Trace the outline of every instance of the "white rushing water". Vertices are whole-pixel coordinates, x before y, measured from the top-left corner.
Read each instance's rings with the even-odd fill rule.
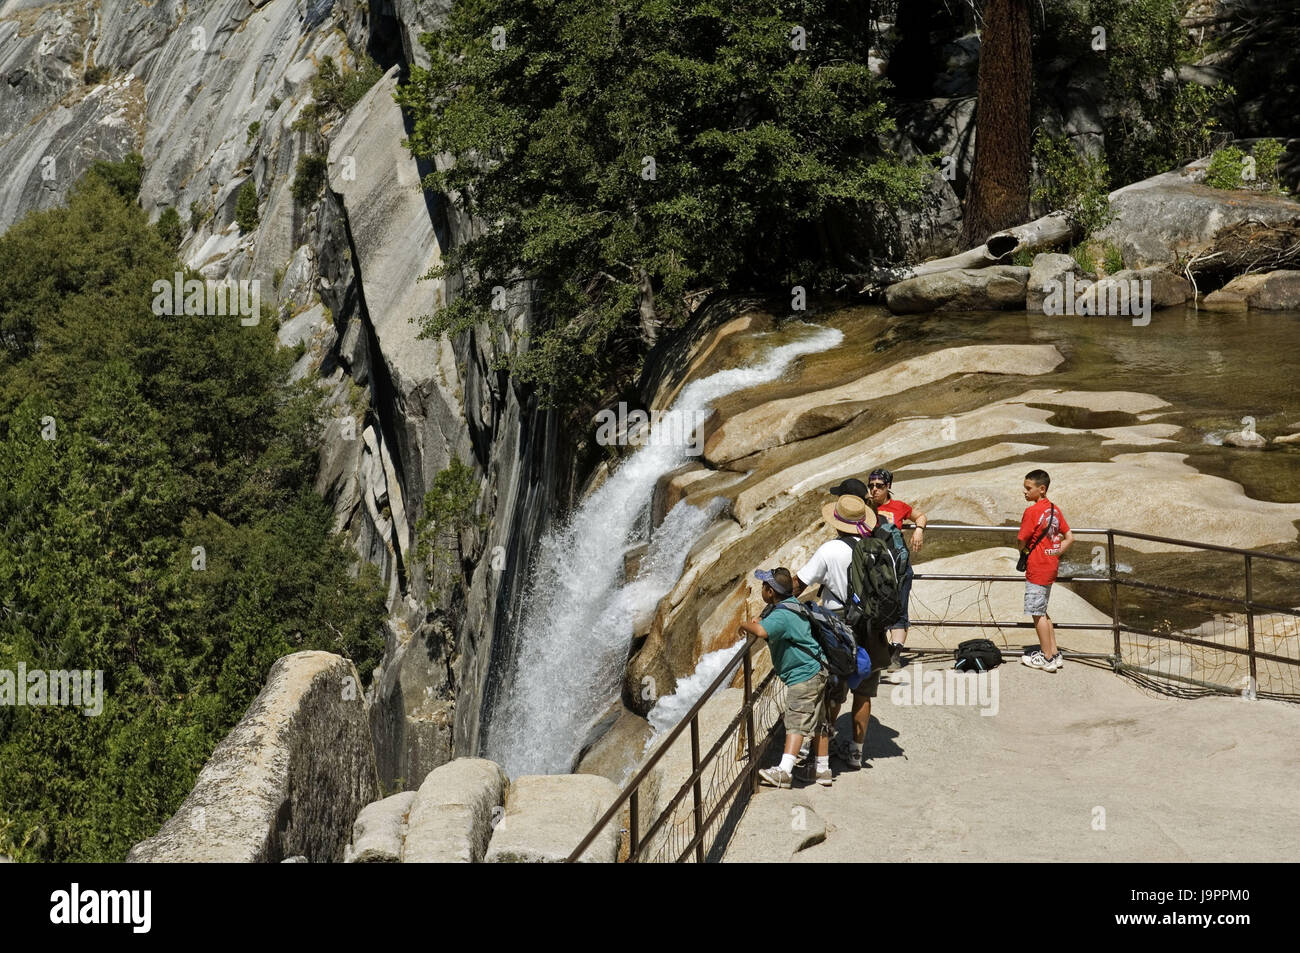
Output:
[[[702,696],[704,692],[735,655],[745,640],[742,636],[735,644],[703,655],[697,664],[696,670],[691,675],[677,681],[675,694],[662,697],[649,712],[647,718],[654,732],[653,736],[647,741],[647,749],[663,734],[669,732]]]
[[[565,523],[548,531],[538,545],[514,638],[515,658],[498,677],[503,679],[489,716],[483,747],[485,756],[500,762],[511,776],[569,771],[591,723],[618,694],[635,616],[656,604],[677,581],[691,544],[715,518],[719,502],[701,511],[679,503],[655,531],[636,578],[623,584],[622,555],[649,505],[658,478],[688,460],[689,440],[667,443],[650,440],[623,462]],[[799,357],[831,348],[844,339],[840,330],[810,327],[798,340],[775,347],[757,365],[722,371],[687,385],[671,409],[682,419],[702,419],[717,398],[779,378]]]

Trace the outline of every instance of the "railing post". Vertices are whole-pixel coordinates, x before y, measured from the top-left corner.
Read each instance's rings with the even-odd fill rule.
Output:
[[[743,662],[743,700],[746,707],[745,721],[747,765],[750,770],[750,783],[751,793],[757,792],[758,780],[757,773],[752,770],[753,765],[758,753],[755,747],[755,729],[752,702],[752,667],[751,650],[754,643],[752,638],[746,646]]]
[[[639,849],[639,788],[635,788],[632,792],[629,799],[630,815],[629,831],[630,835],[629,846],[629,862],[636,862]]]
[[[702,794],[700,777],[696,777],[693,786],[693,806],[695,834],[700,835],[703,824],[702,809]],[[699,768],[700,747],[699,740],[698,716],[693,716],[690,723],[691,743],[691,762],[693,775]],[[696,846],[696,858],[698,863],[704,863],[703,838],[701,835]]]
[[[1122,656],[1118,597],[1117,564],[1115,554],[1115,541],[1113,529],[1107,529],[1108,566],[1109,584],[1111,598],[1114,652],[1117,664],[1122,663]]]
[[[1250,553],[1244,553],[1245,571],[1245,600],[1248,643],[1249,677],[1249,691],[1252,698],[1257,694],[1257,670],[1255,634],[1253,614],[1253,584],[1252,561]]]

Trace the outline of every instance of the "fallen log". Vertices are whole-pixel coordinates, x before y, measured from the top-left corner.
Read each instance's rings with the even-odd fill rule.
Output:
[[[984,244],[952,256],[908,266],[900,266],[876,271],[869,282],[862,288],[862,292],[879,289],[907,279],[958,269],[980,268],[1009,261],[1012,256],[1021,251],[1034,252],[1069,241],[1076,234],[1077,228],[1063,213],[1054,212],[1036,220],[995,233],[988,238]]]

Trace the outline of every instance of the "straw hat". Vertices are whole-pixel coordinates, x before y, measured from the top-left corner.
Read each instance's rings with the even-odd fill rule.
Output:
[[[841,532],[865,536],[875,529],[877,520],[875,512],[869,507],[861,497],[850,495],[841,495],[835,502],[827,503],[822,509],[823,518],[829,526]]]

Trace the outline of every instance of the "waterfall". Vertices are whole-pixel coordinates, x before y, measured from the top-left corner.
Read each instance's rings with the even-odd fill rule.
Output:
[[[592,721],[618,694],[636,614],[656,604],[676,583],[691,545],[716,517],[720,504],[716,501],[701,511],[679,502],[652,535],[647,553],[635,578],[624,582],[622,555],[649,506],[659,477],[688,461],[690,440],[669,442],[650,439],[624,461],[563,525],[550,529],[542,538],[534,555],[521,618],[511,636],[515,651],[490,714],[483,744],[484,755],[500,762],[511,776],[569,771]],[[798,357],[835,347],[844,337],[839,330],[809,326],[810,333],[772,349],[757,365],[721,371],[687,385],[671,409],[675,420],[702,420],[718,398],[780,377]]]

